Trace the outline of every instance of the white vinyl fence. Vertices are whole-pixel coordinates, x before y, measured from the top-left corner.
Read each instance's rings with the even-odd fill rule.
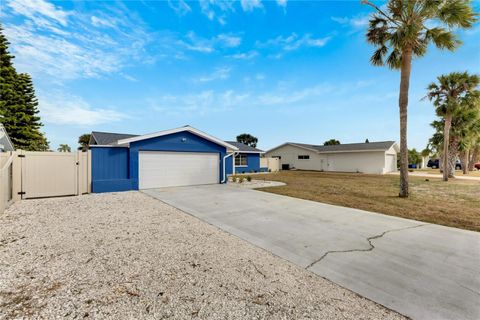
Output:
[[[33,152],[18,150],[14,152],[4,153],[0,154],[0,214],[12,202],[18,200],[44,197],[67,196],[84,194],[90,192],[91,162],[90,152],[77,152],[73,153],[53,152]]]

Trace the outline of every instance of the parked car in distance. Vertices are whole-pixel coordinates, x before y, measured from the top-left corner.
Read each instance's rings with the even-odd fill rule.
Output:
[[[427,164],[427,167],[434,169],[440,168],[439,167],[439,159],[430,159]]]
[[[455,167],[456,170],[462,170],[462,166],[460,160],[456,160]]]
[[[480,170],[480,162],[479,162],[475,164],[474,163],[474,167],[479,170]]]
[[[438,169],[440,166],[439,159],[432,159],[428,161],[427,166],[433,169]],[[462,168],[462,166],[460,160],[456,160],[455,167],[456,170],[461,170]]]

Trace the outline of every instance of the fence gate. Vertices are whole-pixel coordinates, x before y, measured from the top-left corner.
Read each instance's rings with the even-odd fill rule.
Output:
[[[21,159],[21,189],[20,193],[22,199],[45,197],[76,195],[88,192],[87,181],[88,167],[88,157],[86,153],[43,152],[27,152],[23,151],[18,155]]]

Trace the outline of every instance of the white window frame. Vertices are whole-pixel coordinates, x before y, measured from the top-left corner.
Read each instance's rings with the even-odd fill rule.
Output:
[[[248,156],[245,154],[237,154],[235,157],[235,167],[247,167],[248,165]],[[241,159],[245,159],[245,161],[243,165]],[[237,159],[239,160],[237,164]]]

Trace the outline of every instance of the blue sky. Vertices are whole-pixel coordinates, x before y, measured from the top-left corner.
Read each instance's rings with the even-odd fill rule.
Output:
[[[5,33],[11,43],[17,69],[33,75],[45,131],[53,149],[63,142],[75,147],[79,135],[93,130],[143,134],[189,124],[226,141],[245,131],[259,137],[259,147],[267,149],[286,141],[320,144],[331,138],[339,139],[342,143],[399,139],[398,95],[399,73],[383,67],[372,67],[368,61],[374,48],[365,42],[365,31],[371,9],[357,1],[220,1],[214,0],[194,2],[174,1],[74,1],[16,0],[3,3],[0,15]],[[440,74],[455,71],[480,72],[480,28],[478,24],[473,30],[459,33],[465,44],[453,53],[431,48],[426,57],[414,61],[412,74],[409,113],[409,146],[423,149],[433,131],[428,124],[435,118],[433,107],[426,101],[421,101],[427,85]],[[480,5],[476,1],[475,6],[478,12]]]

